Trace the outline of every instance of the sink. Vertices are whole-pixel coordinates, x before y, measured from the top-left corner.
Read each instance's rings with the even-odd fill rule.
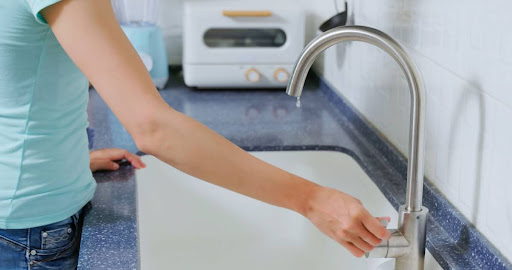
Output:
[[[243,269],[247,270],[266,269],[292,269],[296,270],[315,269],[329,270],[350,269],[392,269],[395,261],[387,259],[373,259],[355,258],[340,245],[321,233],[306,219],[300,215],[291,211],[266,204],[197,179],[184,173],[160,161],[152,156],[143,156],[143,161],[147,164],[147,168],[136,172],[140,263],[141,269],[159,269],[216,270]],[[360,199],[368,210],[375,216],[393,215],[389,228],[396,228],[398,215],[396,211],[354,159],[348,155],[340,152],[322,151],[278,151],[276,152],[252,152],[251,154],[278,167],[323,185],[339,189]],[[442,269],[427,251],[425,269],[432,270]]]

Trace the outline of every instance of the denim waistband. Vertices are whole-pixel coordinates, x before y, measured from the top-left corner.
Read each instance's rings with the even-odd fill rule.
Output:
[[[76,232],[81,230],[79,223],[83,208],[76,213],[69,217],[61,221],[46,225],[32,228],[24,229],[0,229],[0,238],[11,243],[12,244],[24,249],[36,249],[41,246],[42,236],[45,231],[51,231],[60,228],[66,227],[65,229],[70,231],[74,235]]]

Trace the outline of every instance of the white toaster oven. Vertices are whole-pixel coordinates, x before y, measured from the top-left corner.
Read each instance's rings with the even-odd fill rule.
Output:
[[[184,79],[187,86],[209,88],[278,88],[285,87],[295,63],[304,47],[305,37],[305,19],[304,12],[298,3],[288,1],[278,0],[273,2],[243,1],[236,2],[208,1],[189,1],[185,3],[184,18],[184,54],[183,63]]]

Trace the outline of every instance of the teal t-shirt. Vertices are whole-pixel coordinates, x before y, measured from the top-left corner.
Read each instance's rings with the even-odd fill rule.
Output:
[[[89,168],[89,154],[86,130],[87,125],[88,81],[62,48],[48,25],[39,13],[42,9],[60,0],[1,0],[0,5],[0,228],[4,229],[27,228],[45,225],[62,220],[74,214],[92,199],[96,185]]]

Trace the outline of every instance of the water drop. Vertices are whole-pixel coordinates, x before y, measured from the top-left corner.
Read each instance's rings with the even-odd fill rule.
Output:
[[[301,107],[300,97],[297,97],[296,107],[299,108]]]

